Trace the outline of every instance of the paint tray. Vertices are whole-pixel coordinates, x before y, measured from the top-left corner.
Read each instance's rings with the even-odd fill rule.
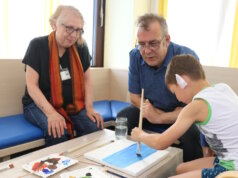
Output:
[[[47,156],[36,160],[29,163],[25,164],[21,167],[24,167],[22,168],[34,174],[45,178],[50,176],[72,165],[77,163],[79,161],[69,158],[70,157],[61,156],[58,154],[52,154]]]

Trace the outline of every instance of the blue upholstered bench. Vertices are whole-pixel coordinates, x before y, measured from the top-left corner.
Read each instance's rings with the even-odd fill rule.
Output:
[[[0,149],[1,149],[13,146],[24,143],[42,138],[43,138],[43,132],[37,127],[28,122],[24,117],[23,114],[19,114],[17,115],[9,116],[1,118],[0,119],[0,134],[1,132],[0,141]]]
[[[4,117],[0,117],[0,158],[22,151],[30,149],[36,147],[44,145],[44,141],[43,132],[37,127],[28,122],[24,117],[22,113],[17,115],[8,116]],[[95,101],[94,106],[95,110],[101,114],[104,119],[105,127],[107,127],[114,124],[115,119],[118,112],[123,108],[130,105],[131,103],[114,100],[102,100],[100,101]]]
[[[130,103],[126,102],[124,102],[116,100],[109,100],[111,101],[105,100],[100,100],[102,101],[98,101],[94,102],[94,109],[101,114],[103,118],[105,123],[111,121],[115,121],[117,114],[120,110],[130,105]]]

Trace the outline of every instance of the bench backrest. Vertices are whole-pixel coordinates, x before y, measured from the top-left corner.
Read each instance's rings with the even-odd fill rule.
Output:
[[[26,84],[25,78],[24,65],[21,60],[14,59],[10,60],[2,60],[1,58],[0,63],[0,117],[10,115],[22,113],[22,105],[21,100],[24,93],[25,87],[25,82]],[[94,101],[109,99],[108,100],[112,99],[124,101],[128,101],[127,83],[128,77],[127,70],[123,70],[117,69],[113,70],[106,68],[91,68],[91,72],[94,95]]]
[[[229,85],[236,93],[238,96],[238,68],[219,67],[206,66],[203,66],[204,70],[206,74],[206,77],[210,84],[223,83],[225,83]]]
[[[21,60],[0,60],[0,117],[3,116],[17,114],[22,113],[22,108],[21,99],[24,92],[25,86],[25,79],[24,64],[22,64]],[[94,95],[94,101],[108,99],[112,100],[129,101],[128,86],[128,70],[124,69],[95,68],[92,68],[91,71]],[[208,80],[212,84],[222,82],[226,83],[232,87],[234,91],[238,94],[238,69],[233,68],[217,67],[203,66]]]
[[[21,99],[24,92],[25,86],[25,77],[24,66],[21,62],[21,60],[0,60],[0,112],[0,117],[3,116],[15,114],[22,113],[22,108]]]

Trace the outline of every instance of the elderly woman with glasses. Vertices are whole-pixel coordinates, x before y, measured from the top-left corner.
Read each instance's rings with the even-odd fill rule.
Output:
[[[43,130],[47,147],[67,140],[76,136],[81,136],[98,130],[103,128],[103,118],[93,109],[92,90],[90,71],[90,62],[91,58],[86,44],[82,37],[84,21],[81,13],[75,8],[71,6],[59,6],[51,17],[50,22],[53,31],[47,36],[35,38],[31,41],[24,57],[23,62],[25,64],[26,80],[26,89],[22,100],[24,111],[24,115],[27,120]]]

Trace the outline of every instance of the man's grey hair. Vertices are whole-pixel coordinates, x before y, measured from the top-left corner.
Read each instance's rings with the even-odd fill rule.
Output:
[[[137,20],[136,25],[138,28],[142,28],[146,30],[149,30],[149,25],[154,22],[158,22],[159,23],[161,27],[163,32],[163,36],[169,35],[168,34],[168,28],[165,18],[156,14],[150,13],[146,13],[148,14],[145,14],[141,16],[140,15],[138,19]]]

